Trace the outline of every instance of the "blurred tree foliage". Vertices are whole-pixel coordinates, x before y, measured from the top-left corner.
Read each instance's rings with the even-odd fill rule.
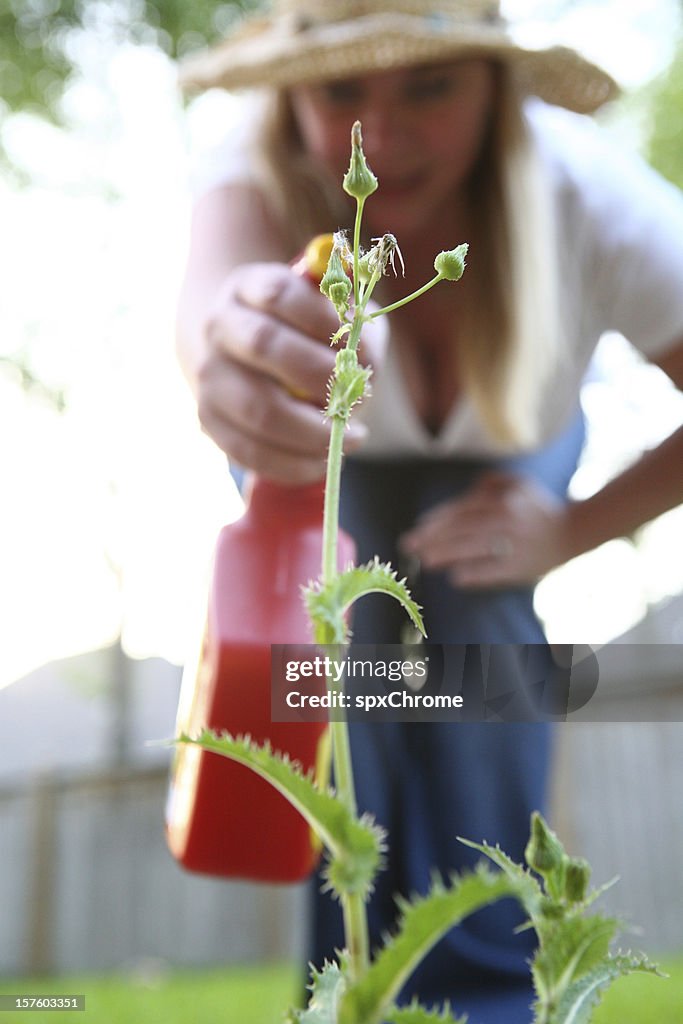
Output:
[[[107,32],[112,39],[156,46],[173,57],[179,57],[220,37],[249,10],[267,5],[267,0],[0,0],[0,112],[30,111],[60,123],[60,98],[76,63],[77,38],[84,33]],[[683,48],[682,44],[669,71],[648,92],[652,128],[648,156],[661,173],[683,186]],[[570,8],[581,6],[586,0],[546,0],[538,5],[546,19],[558,18]]]
[[[74,42],[80,33],[106,31],[116,40],[157,46],[175,58],[218,38],[246,11],[258,5],[255,0],[0,0],[0,101],[8,112],[29,110],[56,122],[60,121],[59,101],[66,83],[74,68],[75,58]]]
[[[681,41],[674,58],[667,72],[658,79],[649,89],[650,128],[646,154],[649,160],[658,171],[683,189],[683,41]]]

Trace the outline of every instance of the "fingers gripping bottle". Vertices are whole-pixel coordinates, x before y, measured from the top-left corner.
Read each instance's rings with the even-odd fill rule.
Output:
[[[299,588],[320,575],[324,481],[304,486],[285,486],[254,476],[242,519],[223,528],[217,540],[204,637],[196,669],[185,668],[178,713],[178,730],[195,736],[204,727],[237,735],[250,735],[255,742],[269,741],[273,749],[288,754],[305,768],[320,768],[328,737],[325,722],[271,722],[271,644],[311,644],[313,639]],[[176,749],[166,809],[166,833],[171,852],[186,869],[214,875],[271,882],[294,882],[307,876],[316,865],[320,847],[306,822],[281,794],[245,766],[193,746],[181,745]],[[315,240],[294,268],[318,282],[326,266],[318,271],[316,256],[326,264],[331,241]],[[354,560],[353,540],[341,531],[338,544],[340,569]]]

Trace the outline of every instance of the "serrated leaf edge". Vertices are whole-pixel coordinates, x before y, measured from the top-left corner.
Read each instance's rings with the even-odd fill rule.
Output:
[[[339,1024],[378,1024],[411,973],[437,941],[464,918],[478,909],[508,895],[514,895],[514,887],[506,876],[500,872],[493,872],[482,864],[473,872],[459,876],[453,875],[448,886],[440,880],[435,880],[429,894],[411,899],[397,899],[400,915],[397,931],[379,952],[363,978],[347,990],[340,1004]]]
[[[545,1018],[549,1024],[589,1024],[590,1018],[587,1014],[596,1006],[604,990],[613,982],[620,978],[636,972],[649,973],[659,977],[663,976],[659,968],[643,955],[637,957],[623,954],[616,954],[572,983],[560,1000],[557,1010],[549,1017]]]
[[[363,566],[350,566],[328,583],[316,581],[304,589],[304,597],[311,619],[321,620],[335,628],[336,632],[332,642],[344,642],[346,636],[339,626],[346,611],[361,597],[371,593],[383,593],[398,600],[422,635],[426,635],[420,607],[410,595],[405,578],[399,580],[396,573],[388,563],[382,563],[377,556]]]
[[[299,763],[291,759],[288,755],[273,751],[269,743],[257,744],[247,735],[234,737],[228,733],[204,729],[196,738],[182,733],[174,742],[198,746],[207,751],[222,755],[248,767],[271,784],[299,811],[330,852],[334,859],[353,866],[357,873],[357,879],[350,891],[367,894],[371,889],[385,846],[385,832],[368,814],[358,819],[337,798],[332,788],[319,786],[314,780],[312,771],[306,774]]]

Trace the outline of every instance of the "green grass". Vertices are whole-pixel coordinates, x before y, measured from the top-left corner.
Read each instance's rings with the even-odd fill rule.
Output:
[[[594,1024],[683,1024],[683,955],[675,959],[653,958],[669,977],[664,979],[646,975],[634,975],[619,980],[606,993],[594,1016]]]
[[[0,978],[0,994],[68,993],[85,995],[86,1012],[39,1011],[0,1013],[0,1024],[57,1024],[61,1021],[69,1021],[73,1024],[280,1024],[285,1010],[296,997],[298,976],[295,969],[287,965],[266,966],[194,971],[181,970],[165,972],[154,968],[124,975],[73,977],[69,978],[10,981]]]
[[[54,1024],[68,1020],[75,1024],[281,1024],[285,1009],[295,1000],[298,990],[299,971],[288,965],[268,966],[218,969],[210,971],[168,971],[151,969],[126,975],[92,976],[29,981],[0,979],[0,994],[83,993],[86,998],[86,1010],[83,1015],[57,1011],[2,1013],[2,1024]],[[638,976],[620,980],[606,995],[603,1004],[596,1013],[594,1024],[683,1024],[683,960],[682,956],[676,960],[664,960],[661,967],[671,976],[667,979]]]

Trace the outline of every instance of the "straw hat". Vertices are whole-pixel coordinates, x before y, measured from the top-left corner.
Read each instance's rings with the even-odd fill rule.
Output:
[[[233,89],[258,86],[284,87],[301,83],[311,83],[401,66],[436,62],[464,56],[488,56],[510,64],[523,90],[554,104],[582,113],[590,113],[617,94],[618,88],[610,76],[569,48],[525,49],[513,41],[500,14],[498,0],[274,0],[271,16],[247,18],[233,35],[217,45],[184,61],[179,77],[184,88],[195,91],[215,87]]]

